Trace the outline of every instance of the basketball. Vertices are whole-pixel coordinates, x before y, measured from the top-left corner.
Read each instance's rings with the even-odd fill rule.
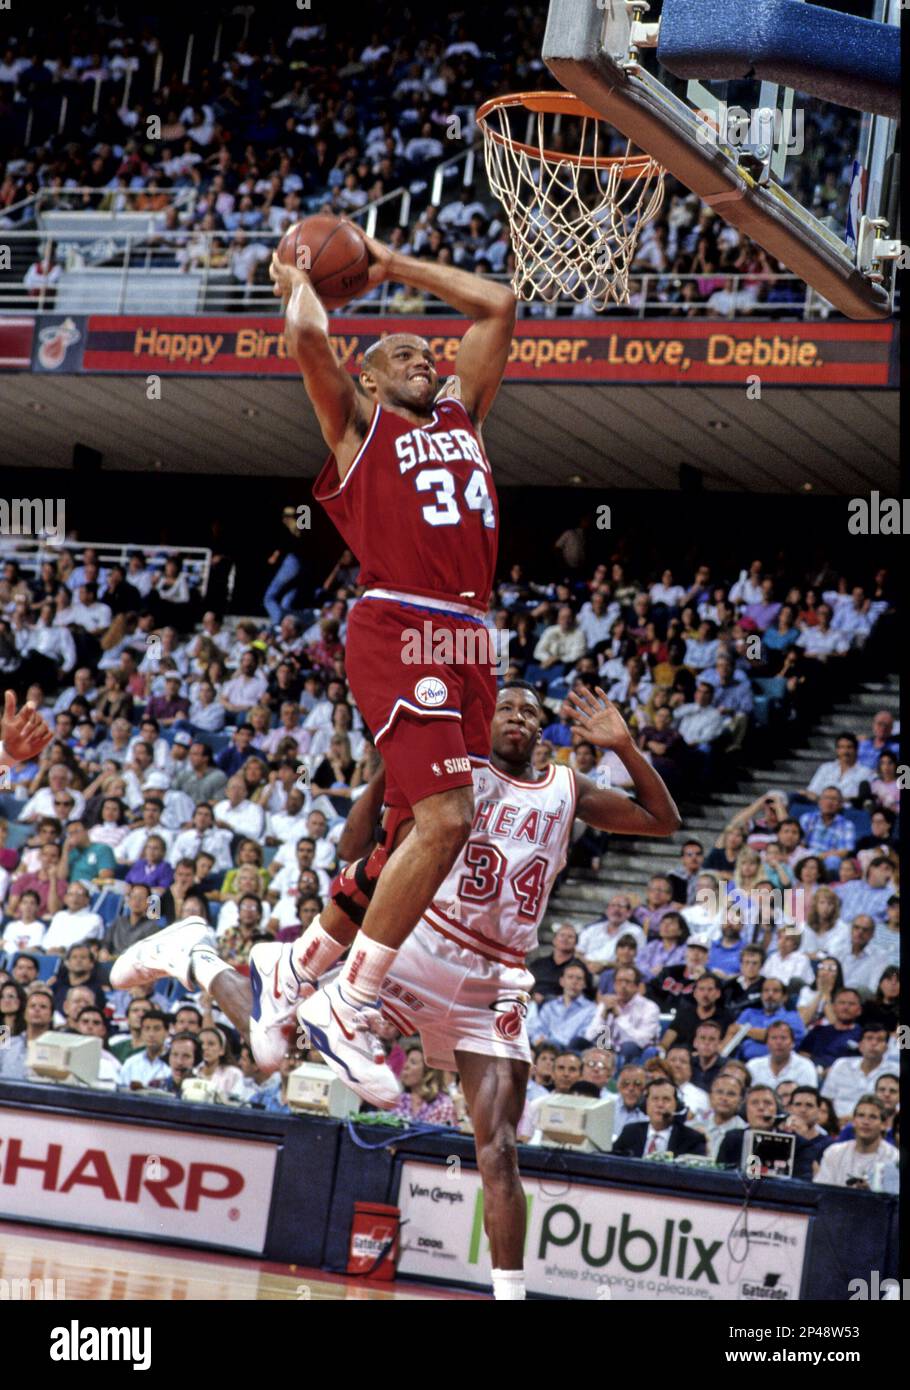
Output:
[[[281,239],[277,251],[279,259],[307,271],[314,289],[327,309],[339,308],[361,293],[367,285],[369,258],[365,240],[356,227],[332,215],[319,214],[304,219],[290,227]]]

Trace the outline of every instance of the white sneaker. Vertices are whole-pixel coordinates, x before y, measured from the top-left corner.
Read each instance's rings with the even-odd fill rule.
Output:
[[[263,942],[253,946],[249,959],[252,1000],[249,1028],[250,1043],[257,1066],[264,1072],[271,1073],[277,1070],[298,1032],[295,1012],[298,1004],[314,992],[314,986],[294,971],[291,943]]]
[[[177,978],[188,990],[194,987],[188,975],[191,950],[201,944],[216,949],[217,940],[214,931],[201,917],[193,916],[181,920],[134,944],[121,954],[113,964],[110,975],[110,986],[115,989],[125,989],[163,977]]]
[[[306,1028],[313,1046],[317,1048],[323,1059],[355,1093],[372,1105],[381,1108],[391,1108],[401,1094],[401,1087],[386,1060],[380,1041],[371,1031],[371,1025],[379,1018],[379,1001],[374,1005],[360,1005],[351,1002],[343,995],[339,981],[335,980],[315,992],[297,1008],[297,1021]]]

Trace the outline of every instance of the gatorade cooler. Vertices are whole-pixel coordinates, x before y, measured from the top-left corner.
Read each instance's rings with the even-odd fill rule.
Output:
[[[349,1260],[347,1270],[349,1274],[376,1280],[391,1280],[395,1277],[399,1243],[400,1209],[395,1206],[359,1201],[354,1203],[354,1212],[351,1229]]]

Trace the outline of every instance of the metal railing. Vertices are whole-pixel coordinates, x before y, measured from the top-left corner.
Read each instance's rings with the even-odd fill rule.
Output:
[[[40,259],[55,244],[60,272],[53,283],[41,282],[28,287],[23,281],[0,277],[0,313],[148,313],[153,314],[276,313],[277,307],[266,267],[278,235],[266,232],[249,232],[239,247],[233,234],[194,231],[138,233],[112,225],[106,236],[95,231],[82,238],[71,231],[53,239],[30,232],[0,230],[0,242],[27,242]],[[827,317],[831,307],[794,274],[678,274],[648,270],[633,275],[631,303],[591,314],[571,299],[520,305],[521,317],[604,317],[643,318],[659,316],[727,320],[739,318]],[[354,300],[335,315],[452,315],[454,311],[438,300],[387,282],[364,298]],[[685,285],[708,282],[723,294],[723,298],[685,300]],[[762,295],[763,286],[786,295],[770,301]],[[491,279],[507,284],[507,273],[490,275]],[[378,203],[358,211],[377,215]],[[258,259],[248,256],[252,246],[261,247]],[[253,283],[246,281],[250,266],[255,266]],[[399,226],[407,219],[403,199]],[[249,262],[240,272],[244,254]]]
[[[57,562],[64,551],[72,556],[78,569],[87,550],[95,550],[100,569],[115,563],[127,567],[130,555],[138,553],[143,556],[147,568],[155,572],[163,571],[165,560],[178,556],[182,562],[182,569],[192,589],[202,597],[207,593],[212,561],[212,552],[209,548],[189,546],[152,545],[133,542],[98,542],[63,539],[58,545],[40,537],[3,535],[0,539],[0,559],[15,560],[25,574],[39,577],[41,564],[46,561]]]
[[[448,175],[448,171],[456,168],[463,162],[465,166],[461,181],[461,187],[473,187],[477,148],[472,145],[451,158],[443,161],[436,166],[431,184],[431,203],[438,207],[442,205],[445,181]]]

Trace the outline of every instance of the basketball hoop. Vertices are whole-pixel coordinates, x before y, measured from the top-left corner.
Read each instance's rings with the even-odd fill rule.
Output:
[[[629,142],[621,155],[608,155],[612,130],[597,112],[568,91],[515,93],[490,99],[478,109],[476,119],[484,137],[486,169],[491,189],[503,206],[510,225],[516,267],[511,286],[517,298],[553,300],[560,297],[593,302],[597,308],[628,303],[630,270],[642,228],[657,214],[664,198],[664,169],[647,154],[634,153]],[[522,111],[536,115],[536,144],[516,140],[511,124]],[[569,134],[563,135],[563,121],[570,121]]]

